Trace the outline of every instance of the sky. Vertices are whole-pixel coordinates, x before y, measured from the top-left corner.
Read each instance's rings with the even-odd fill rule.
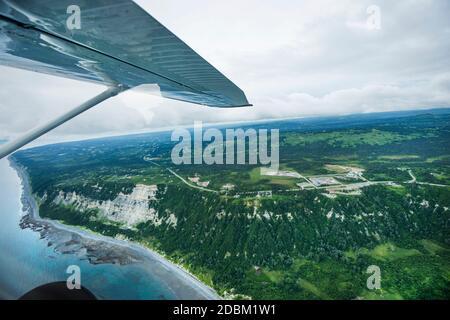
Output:
[[[140,132],[183,125],[192,126],[195,120],[207,123],[359,113],[450,107],[450,0],[402,0],[398,1],[312,0],[305,1],[279,0],[151,0],[135,1],[240,87],[254,106],[250,108],[218,109],[165,99],[133,90],[125,92],[88,111],[39,139],[37,143],[134,132]],[[72,108],[105,89],[102,86],[0,66],[0,140],[14,138],[34,126]]]

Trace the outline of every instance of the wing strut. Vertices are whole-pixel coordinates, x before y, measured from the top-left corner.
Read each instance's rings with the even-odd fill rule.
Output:
[[[5,144],[0,146],[0,159],[6,156],[20,148],[30,142],[36,139],[49,131],[59,126],[69,120],[89,109],[106,100],[109,98],[114,96],[123,91],[123,87],[119,85],[111,87],[94,97],[73,109],[62,115],[44,124],[32,129],[20,137]]]

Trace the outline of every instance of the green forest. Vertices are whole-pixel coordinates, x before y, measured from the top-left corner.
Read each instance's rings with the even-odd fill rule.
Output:
[[[14,160],[26,167],[35,196],[40,200],[40,216],[87,228],[112,238],[120,235],[162,253],[172,261],[184,266],[224,297],[240,299],[450,299],[450,110],[433,110],[420,112],[383,114],[249,124],[253,128],[280,128],[280,163],[283,170],[298,173],[296,177],[263,175],[258,165],[194,165],[174,166],[170,160],[170,151],[174,143],[170,141],[170,132],[154,133],[58,144],[23,150],[14,154]],[[157,193],[147,201],[148,207],[163,222],[143,221],[132,226],[123,221],[115,221],[98,209],[81,210],[79,203],[63,204],[55,201],[60,194],[75,193],[87,199],[112,202],[120,195],[130,195],[137,185],[157,185]],[[367,288],[367,268],[374,265],[381,269],[381,289],[371,290]],[[208,182],[207,190],[196,189],[192,177]],[[232,185],[231,190],[224,190],[223,185]],[[176,223],[168,223],[171,217],[176,217]],[[324,183],[323,178],[333,178],[331,182]],[[184,182],[171,171],[188,181]]]

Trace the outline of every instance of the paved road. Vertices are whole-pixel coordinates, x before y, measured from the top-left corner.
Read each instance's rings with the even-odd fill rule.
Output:
[[[209,192],[218,193],[218,191],[195,185],[194,185],[190,183],[182,177],[172,170],[168,168],[165,169],[167,170],[172,173],[172,174],[178,178],[183,182],[190,187],[195,188],[200,190]]]
[[[169,168],[164,168],[187,185],[192,188],[198,189],[204,191],[216,193],[218,193],[218,191],[210,189],[203,187],[198,186],[190,183],[182,177],[175,172]],[[149,159],[146,159],[146,157],[144,157],[143,161],[149,162],[153,164],[161,167],[161,165]]]
[[[416,178],[412,172],[412,170],[408,170],[409,175],[411,176],[412,180],[411,180],[406,183],[414,183],[422,185],[427,185],[441,187],[450,187],[449,185],[439,184],[423,182],[418,182]]]

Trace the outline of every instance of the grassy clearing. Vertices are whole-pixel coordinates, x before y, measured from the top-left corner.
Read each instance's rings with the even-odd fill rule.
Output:
[[[370,250],[366,248],[362,248],[356,251],[349,250],[344,254],[349,258],[356,259],[358,255],[367,255],[377,260],[386,261],[392,261],[412,256],[421,255],[421,252],[415,249],[407,249],[401,248],[391,243],[386,243],[377,246],[373,249]]]
[[[259,168],[253,168],[250,172],[250,182],[253,183],[259,183],[262,187],[263,183],[265,185],[279,185],[284,186],[288,188],[295,188],[297,184],[294,184],[300,180],[295,178],[290,177],[276,176],[265,176],[261,175],[260,170],[262,170],[258,167]]]
[[[429,253],[434,255],[444,251],[449,252],[450,250],[441,246],[436,243],[432,241],[427,239],[424,239],[420,241],[420,242],[423,246]]]
[[[386,155],[384,156],[379,156],[378,159],[383,160],[405,160],[414,159],[418,159],[421,157],[417,155]]]
[[[308,281],[303,279],[299,279],[298,282],[299,286],[304,289],[308,291],[316,296],[321,299],[326,300],[330,300],[331,298],[316,287],[315,285]]]
[[[275,283],[279,283],[281,281],[283,274],[283,272],[281,271],[264,271],[263,273],[266,275],[269,280]]]
[[[395,292],[391,292],[387,290],[382,289],[380,290],[374,291],[364,290],[362,296],[363,300],[402,300],[404,299],[399,293]]]
[[[379,146],[397,142],[416,139],[422,137],[422,135],[416,134],[410,134],[404,135],[393,132],[377,130],[378,129],[373,129],[369,131],[350,130],[343,132],[338,131],[318,133],[292,134],[286,135],[285,142],[287,145],[298,146],[320,142],[325,142],[331,146],[354,147],[360,145],[366,145]]]
[[[395,185],[397,186],[386,186],[387,189],[398,194],[402,196],[405,196],[407,194],[407,190],[404,186],[400,185]]]
[[[448,155],[442,155],[444,156],[432,157],[428,158],[424,161],[427,163],[431,163],[439,161],[446,161],[450,160],[450,156]]]
[[[391,243],[387,243],[378,246],[373,249],[369,251],[369,255],[376,259],[381,260],[390,260],[390,261],[421,254],[418,250],[414,249],[405,249],[398,247]]]

